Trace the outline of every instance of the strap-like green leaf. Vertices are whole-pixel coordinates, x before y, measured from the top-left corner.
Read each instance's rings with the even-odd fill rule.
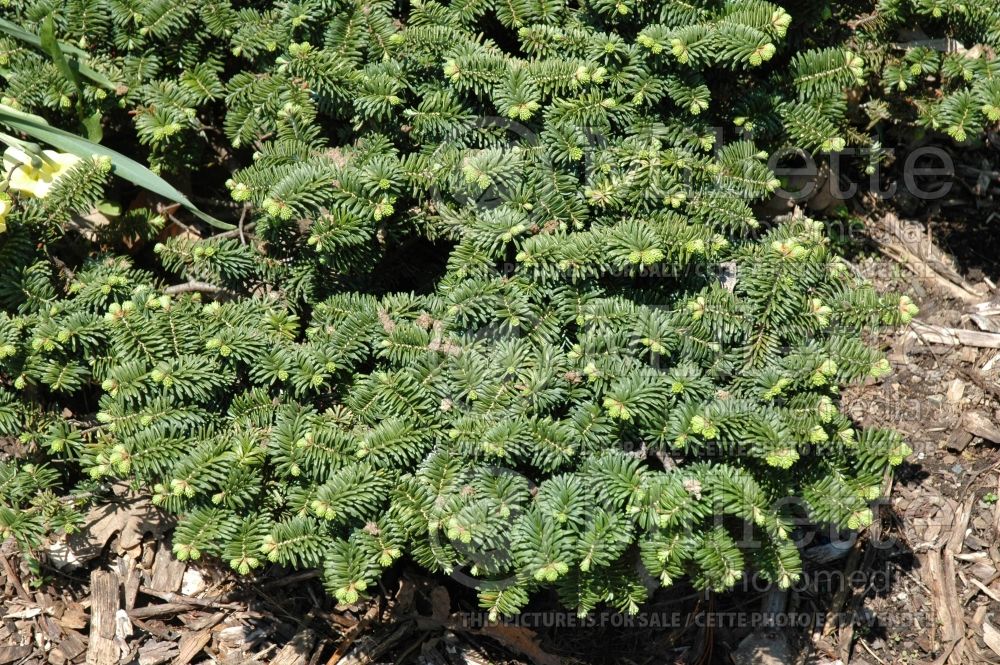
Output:
[[[39,39],[41,47],[50,57],[62,75],[70,81],[78,91],[82,91],[82,85],[78,73],[71,67],[57,41],[55,35],[54,20],[50,13],[42,22],[39,34]]]
[[[97,85],[110,90],[116,90],[116,85],[103,74],[90,67],[85,62],[89,56],[86,51],[71,45],[56,41],[53,34],[51,42],[63,57],[63,61],[66,65]],[[47,46],[42,36],[33,34],[14,23],[5,19],[0,19],[0,31],[43,50],[55,59],[51,50],[51,45]],[[72,81],[76,81],[72,75],[66,75]],[[41,31],[46,31],[44,22]],[[50,23],[51,16],[45,20]],[[65,59],[68,54],[72,60]],[[62,69],[57,60],[56,65]]]
[[[72,83],[78,94],[82,96],[83,88],[78,67],[72,66],[77,64],[75,59],[71,65],[56,39],[53,15],[49,14],[42,22],[39,34],[39,38],[42,49],[46,52],[62,75]],[[103,136],[100,111],[85,117],[79,100],[75,107],[82,127],[86,132],[88,139],[99,143]]]
[[[110,158],[115,174],[151,192],[180,204],[205,222],[220,229],[231,229],[236,227],[219,220],[199,210],[186,196],[163,179],[138,162],[118,152],[58,128],[50,126],[43,118],[22,112],[0,103],[0,123],[50,145],[59,150],[73,154],[85,159],[96,155]]]

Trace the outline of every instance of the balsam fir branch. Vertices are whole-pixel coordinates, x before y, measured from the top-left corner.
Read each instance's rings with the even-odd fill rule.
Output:
[[[540,288],[523,279],[481,278],[470,304],[461,281],[433,296],[336,297],[319,304],[305,331],[283,303],[257,300],[201,304],[196,296],[166,297],[153,278],[121,262],[96,262],[81,269],[58,307],[5,320],[15,330],[33,321],[34,338],[12,339],[3,370],[19,386],[57,394],[100,383],[103,394],[95,424],[69,436],[59,415],[47,414],[26,439],[57,454],[78,457],[94,479],[124,476],[154,490],[154,502],[183,516],[174,540],[178,557],[227,556],[243,570],[271,561],[312,566],[325,562],[332,589],[347,603],[375,581],[376,572],[405,552],[433,570],[449,572],[464,564],[469,551],[499,553],[475,562],[476,574],[507,578],[526,592],[577,573],[577,610],[618,598],[601,574],[638,575],[636,544],[679,536],[691,541],[671,565],[715,589],[731,585],[747,559],[757,568],[787,585],[798,569],[786,523],[790,516],[771,509],[777,498],[803,493],[815,519],[858,528],[871,518],[865,504],[885,469],[908,452],[897,436],[858,436],[834,405],[837,383],[883,372],[878,354],[829,331],[841,315],[875,321],[899,311],[894,300],[855,297],[846,287],[849,279],[812,222],[795,220],[770,232],[756,248],[735,293],[709,283],[659,310],[629,300],[627,278],[612,296],[612,283]],[[809,303],[781,292],[778,313],[762,315],[754,284],[773,284],[776,272],[789,274],[789,288],[829,303],[829,321],[818,319]],[[757,525],[774,546],[745,552],[711,521],[724,513]],[[629,440],[643,440],[693,464],[666,472],[619,451]],[[49,367],[76,368],[76,384],[54,380]],[[512,527],[512,542],[490,543],[500,524]],[[120,289],[91,290],[96,283],[122,284]],[[512,334],[482,337],[481,331],[506,329]],[[541,483],[533,500],[529,483]],[[594,504],[611,512],[593,515]]]

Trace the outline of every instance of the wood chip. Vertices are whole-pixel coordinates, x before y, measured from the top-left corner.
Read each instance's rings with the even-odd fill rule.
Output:
[[[166,592],[153,588],[144,586],[140,586],[140,591],[144,594],[156,597],[169,603],[184,604],[194,607],[237,609],[241,609],[243,605],[236,603],[227,602],[223,597],[217,597],[201,598],[170,592]]]
[[[977,579],[971,578],[969,581],[978,588],[984,593],[996,602],[1000,602],[1000,595],[994,592]]]
[[[202,616],[188,624],[188,629],[199,631],[206,629],[212,628],[222,622],[226,616],[226,612],[218,612]]]
[[[988,378],[984,371],[978,371],[974,369],[966,369],[962,373],[977,386],[986,392],[990,393],[995,397],[1000,399],[1000,384],[994,379]],[[997,357],[1000,357],[999,353]]]
[[[978,363],[979,353],[974,347],[962,347],[959,352],[959,358],[961,362],[971,364]]]
[[[6,579],[14,588],[19,598],[23,600],[30,601],[31,597],[24,588],[16,571],[3,553],[0,553],[0,566],[3,570]],[[3,586],[0,586],[1,591]]]
[[[33,645],[29,645],[11,646],[0,646],[0,665],[15,662],[27,657],[33,652]]]
[[[963,415],[961,426],[970,433],[991,442],[1000,443],[1000,429],[992,419],[981,412],[975,411],[970,411]]]
[[[116,622],[116,615],[119,608],[119,579],[116,573],[96,570],[91,573],[91,612],[89,641],[87,655],[87,663],[93,665],[113,665],[119,663],[119,648],[115,642]]]
[[[964,395],[966,383],[959,379],[954,379],[949,385],[946,394],[946,398],[949,403],[958,404]]]
[[[210,629],[205,629],[200,631],[190,632],[183,635],[179,641],[178,646],[178,654],[173,661],[173,665],[185,665],[195,658],[210,641],[212,633]]]
[[[952,328],[925,323],[916,320],[911,322],[910,329],[907,334],[926,343],[940,344],[954,346],[968,346],[982,348],[1000,348],[1000,333],[992,333]]]
[[[31,607],[25,609],[5,614],[3,618],[7,620],[27,619],[36,617],[42,614],[42,609],[38,607]]]
[[[173,555],[167,541],[161,541],[156,554],[152,571],[152,576],[149,586],[153,589],[165,592],[179,592],[187,564],[176,559]]]
[[[316,634],[311,630],[307,628],[299,631],[290,642],[281,648],[277,653],[271,663],[271,665],[307,665],[316,640]]]
[[[221,662],[230,662],[239,663],[248,660],[243,656],[257,645],[265,635],[264,631],[257,630],[250,626],[240,623],[238,624],[230,624],[216,631],[216,640],[215,645],[218,652],[217,659]],[[231,616],[226,623],[234,621]]]
[[[70,600],[66,602],[66,608],[62,615],[57,619],[62,628],[67,631],[82,630],[87,624],[88,619],[86,611],[80,603]]]
[[[985,362],[981,368],[980,372],[984,375],[989,375],[992,371],[994,367],[1000,359],[1000,353],[993,353]]]
[[[414,626],[410,623],[404,623],[387,635],[383,634],[378,636],[366,635],[358,639],[354,645],[339,662],[343,665],[369,665],[380,661],[383,655],[392,649]]]
[[[922,281],[955,298],[971,304],[980,302],[985,294],[964,279],[956,268],[953,259],[939,248],[933,240],[928,229],[916,222],[899,219],[895,214],[889,213],[869,227],[873,234],[873,238],[885,254],[898,261],[917,275]]]
[[[970,320],[978,326],[983,331],[996,333],[1000,331],[1000,319],[996,318],[988,317],[978,313],[969,315]]]
[[[940,551],[934,550],[921,554],[923,579],[925,584],[932,590],[934,607],[941,630],[941,639],[947,643],[956,640],[956,623],[962,616],[954,617],[952,613],[952,604],[947,597],[949,593],[944,576],[943,558]]]
[[[139,557],[132,557],[128,552],[125,555],[119,558],[119,571],[123,578],[124,606],[126,610],[130,610],[134,607],[139,587],[141,583],[142,571],[138,564]]]
[[[968,497],[959,507],[955,514],[955,518],[949,540],[946,544],[945,548],[945,552],[950,559],[962,552],[970,520],[977,501],[975,497]]]
[[[163,603],[144,607],[134,608],[128,611],[129,618],[133,620],[148,619],[154,617],[163,617],[176,615],[191,610],[193,606],[187,603]]]
[[[82,636],[75,632],[68,632],[66,638],[61,641],[53,650],[52,654],[50,654],[50,662],[53,654],[58,654],[58,658],[61,658],[62,662],[72,661],[82,654],[86,649],[86,644],[82,638]]]
[[[973,434],[968,431],[963,427],[958,427],[950,434],[945,446],[949,449],[960,452],[964,451],[973,440],[975,438]]]
[[[166,641],[152,641],[144,644],[140,647],[138,659],[139,665],[160,665],[169,661],[175,657],[178,653],[178,648],[176,642]]]
[[[983,621],[983,638],[986,645],[998,656],[1000,656],[1000,631],[987,621]]]

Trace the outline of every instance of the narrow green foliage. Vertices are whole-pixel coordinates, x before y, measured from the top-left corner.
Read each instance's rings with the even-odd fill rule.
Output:
[[[858,429],[838,407],[842,385],[888,374],[888,361],[861,340],[869,329],[912,321],[915,305],[859,281],[836,255],[822,223],[798,215],[769,220],[757,213],[783,185],[768,164],[774,150],[792,146],[820,154],[865,147],[874,165],[886,148],[869,136],[894,116],[901,134],[922,128],[972,142],[1000,120],[1000,71],[990,51],[943,53],[921,46],[890,49],[891,27],[926,20],[996,47],[1000,22],[993,8],[899,0],[879,3],[880,19],[840,44],[842,11],[795,16],[776,2],[435,2],[232,3],[228,0],[71,0],[55,9],[37,0],[13,0],[0,24],[4,96],[0,117],[17,134],[0,138],[40,158],[29,137],[82,158],[40,186],[44,162],[10,165],[0,229],[0,437],[17,437],[26,459],[0,461],[0,531],[31,551],[49,531],[72,528],[77,501],[56,491],[78,482],[98,496],[113,482],[126,481],[178,518],[172,548],[180,560],[221,559],[243,575],[273,564],[322,569],[326,588],[342,603],[355,603],[378,586],[381,572],[403,558],[473,586],[491,616],[515,614],[541,589],[554,588],[566,606],[584,615],[602,604],[635,613],[654,587],[687,578],[703,589],[724,590],[752,570],[784,588],[803,570],[791,528],[796,522],[858,530],[870,524],[883,477],[911,452],[896,432]],[[115,152],[57,128],[100,117]],[[113,173],[187,209],[137,197]],[[224,226],[194,207],[203,202],[231,222]],[[36,175],[32,187],[17,187],[16,167]]]

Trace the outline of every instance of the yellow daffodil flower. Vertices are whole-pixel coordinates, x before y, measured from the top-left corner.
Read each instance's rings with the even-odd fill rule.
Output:
[[[0,233],[4,233],[6,230],[6,217],[12,208],[12,200],[10,196],[5,193],[0,193]]]
[[[40,166],[36,168],[30,155],[21,149],[14,147],[9,147],[4,153],[3,157],[4,171],[7,176],[10,189],[34,197],[43,198],[48,194],[56,180],[63,175],[80,160],[75,155],[48,150],[44,150]]]

